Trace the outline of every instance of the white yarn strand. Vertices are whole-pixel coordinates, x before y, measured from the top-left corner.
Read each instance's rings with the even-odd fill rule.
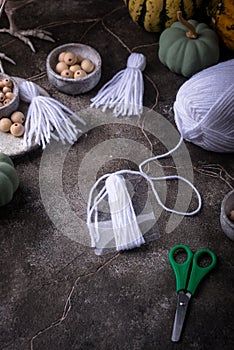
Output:
[[[20,99],[26,102],[30,103],[26,117],[24,139],[24,147],[30,147],[35,143],[41,145],[43,150],[53,137],[56,141],[60,141],[64,144],[67,142],[72,144],[77,140],[78,136],[82,131],[70,120],[78,121],[84,125],[86,123],[70,109],[58,101],[48,96],[41,96],[37,85],[32,82],[21,82],[19,89],[20,89]]]
[[[209,151],[220,152],[234,152],[234,59],[217,64],[196,74],[182,85],[177,94],[175,104],[174,102],[175,121],[180,133],[184,139],[193,143]]]
[[[144,54],[135,53],[131,53],[128,58],[127,65],[126,69],[120,71],[108,82],[101,88],[95,97],[91,99],[91,103],[90,107],[98,108],[102,105],[102,111],[105,112],[107,108],[113,109],[113,114],[116,116],[123,115],[121,116],[129,115],[138,115],[142,114],[143,108],[143,100],[144,86],[142,72],[145,68],[146,64],[146,60]]]

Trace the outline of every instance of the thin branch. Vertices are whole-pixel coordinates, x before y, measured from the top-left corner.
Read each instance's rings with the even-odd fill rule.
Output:
[[[72,287],[71,288],[65,303],[61,317],[60,317],[49,325],[43,329],[39,330],[30,340],[30,350],[34,350],[34,346],[33,344],[36,338],[48,331],[54,327],[59,326],[67,317],[71,309],[72,305],[71,299],[76,287],[77,287],[79,281],[82,279],[94,276],[95,275],[101,271],[107,266],[109,265],[116,259],[120,256],[120,253],[116,253],[116,254],[106,261],[94,271],[92,271],[88,273],[77,277]]]
[[[203,175],[215,178],[219,178],[220,179],[227,184],[228,187],[232,189],[234,188],[231,182],[226,179],[227,177],[232,182],[234,181],[234,177],[233,177],[228,173],[224,167],[219,164],[205,164],[198,167],[194,167],[194,170],[198,172]]]
[[[136,46],[132,48],[132,51],[135,51],[139,49],[151,47],[160,45],[159,44],[159,42],[155,42],[157,43],[145,44]]]
[[[118,42],[130,53],[132,53],[131,49],[118,37],[118,35],[111,31],[106,25],[102,19],[102,25],[106,31],[110,33],[113,37],[115,37]]]
[[[101,18],[95,18],[91,19],[87,19],[77,20],[71,19],[56,21],[41,25],[36,28],[38,29],[46,29],[63,25],[68,24],[82,24],[86,23],[95,22],[101,21]]]

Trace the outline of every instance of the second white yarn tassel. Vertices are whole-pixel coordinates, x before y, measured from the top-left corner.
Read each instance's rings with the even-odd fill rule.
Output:
[[[97,108],[101,106],[104,113],[107,108],[113,108],[113,112],[115,116],[136,115],[142,114],[143,108],[143,101],[144,85],[142,72],[145,68],[146,64],[146,59],[144,55],[139,53],[131,53],[128,59],[127,63],[127,67],[119,72],[108,82],[100,89],[98,93],[95,97],[91,99],[91,107]]]

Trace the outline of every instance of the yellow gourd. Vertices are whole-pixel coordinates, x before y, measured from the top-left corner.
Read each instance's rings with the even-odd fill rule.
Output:
[[[228,49],[234,50],[234,0],[208,0],[207,7],[206,6],[207,14],[210,18],[210,23],[211,25],[217,33],[221,40]]]

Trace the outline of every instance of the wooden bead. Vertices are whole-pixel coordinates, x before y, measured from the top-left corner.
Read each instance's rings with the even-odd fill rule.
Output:
[[[58,57],[58,61],[61,62],[65,61],[64,60],[64,57],[66,53],[67,52],[61,52]]]
[[[77,70],[74,74],[74,79],[77,79],[82,78],[86,76],[87,76],[87,74],[84,70],[80,69],[81,70]]]
[[[8,98],[7,98],[3,101],[3,105],[6,105],[12,101]]]
[[[6,98],[7,98],[11,100],[14,98],[14,94],[12,92],[8,92],[5,94]]]
[[[75,54],[71,52],[66,52],[66,54],[64,56],[64,61],[67,65],[72,66],[70,65],[75,65],[77,63],[77,59]]]
[[[93,62],[88,59],[84,59],[81,63],[81,67],[86,73],[90,73],[94,70],[94,66]]]
[[[55,68],[56,72],[60,74],[61,73],[63,73],[61,72],[68,69],[68,65],[64,62],[60,62],[58,63],[57,64]]]
[[[2,101],[1,103],[0,101],[0,107],[4,106],[3,105]]]
[[[0,102],[3,102],[5,99],[5,94],[2,92],[0,92]]]
[[[83,61],[83,57],[81,55],[77,54],[76,56],[77,60],[78,65],[79,64]]]
[[[7,118],[2,118],[0,121],[0,130],[4,132],[9,132],[10,130],[10,128],[12,124],[11,120]]]
[[[14,123],[19,123],[23,124],[25,120],[25,117],[23,113],[19,111],[15,111],[11,116],[11,121]]]
[[[0,88],[3,88],[4,86],[2,78],[0,81]]]
[[[10,87],[4,86],[2,90],[3,93],[12,92],[11,88]]]
[[[233,222],[234,220],[234,209],[232,210],[231,211],[229,217]]]
[[[74,73],[78,70],[82,69],[81,68],[80,65],[76,64],[76,65],[69,66],[71,67],[69,69]]]
[[[3,81],[3,85],[7,87],[11,87],[12,86],[12,82],[10,78],[4,78]]]
[[[66,69],[61,72],[61,76],[65,78],[73,78],[73,72],[68,69]]]
[[[24,126],[20,123],[15,123],[11,125],[10,130],[11,134],[16,137],[19,137],[23,135],[24,133]]]

